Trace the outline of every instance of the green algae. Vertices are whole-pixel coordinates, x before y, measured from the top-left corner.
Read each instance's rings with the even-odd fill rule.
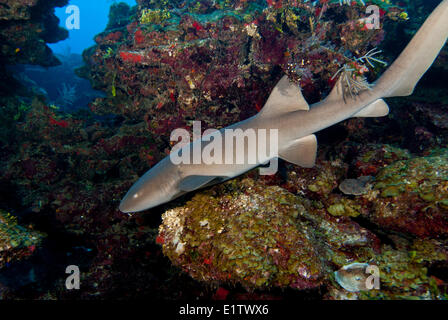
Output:
[[[427,265],[440,261],[446,261],[447,257],[447,253],[443,248],[444,245],[434,240],[417,239],[408,245],[407,250],[395,250],[385,245],[383,252],[375,257],[375,262],[380,268],[381,287],[379,291],[374,290],[368,291],[364,291],[359,294],[360,299],[408,299],[412,300],[435,299],[439,297],[439,290],[434,283],[434,279],[429,275]]]
[[[408,150],[395,147],[391,145],[383,144],[385,145],[370,145],[372,148],[372,150],[366,152],[361,156],[361,161],[365,163],[371,163],[375,161],[379,158],[382,158],[386,160],[394,160],[392,161],[401,160],[409,160],[412,156]]]
[[[404,190],[402,191],[396,186],[388,186],[382,190],[381,195],[383,197],[395,197],[400,195]]]
[[[381,191],[381,197],[395,197],[405,193],[415,193],[422,199],[428,202],[442,201],[448,197],[447,192],[443,187],[448,179],[448,158],[443,153],[439,156],[421,157],[403,161],[398,161],[388,166],[380,171],[376,178],[374,189]]]
[[[19,260],[27,256],[34,251],[35,247],[41,243],[44,237],[44,234],[35,231],[24,227],[18,224],[16,217],[7,212],[0,209],[0,269],[7,263]]]
[[[366,197],[371,201],[373,210],[369,213],[369,219],[385,228],[426,237],[434,237],[448,234],[447,214],[448,184],[448,154],[446,149],[440,149],[426,157],[415,157],[411,159],[397,161],[381,169],[377,175],[373,188]]]
[[[341,216],[356,217],[360,215],[361,206],[356,204],[356,202],[349,199],[343,198],[339,202],[329,206],[327,210],[331,215],[336,216]]]
[[[316,253],[315,243],[297,231],[298,226],[295,218],[303,208],[295,196],[277,187],[262,188],[249,179],[244,179],[239,186],[231,182],[226,185],[227,190],[231,188],[232,192],[219,196],[210,192],[199,193],[183,207],[170,210],[163,215],[163,223],[159,230],[164,239],[163,251],[173,263],[189,270],[189,274],[194,278],[202,281],[213,280],[234,283],[240,283],[248,289],[260,288],[272,286],[300,286],[308,283],[309,287],[317,285],[322,274],[322,264]]]
[[[141,11],[140,22],[142,24],[160,24],[165,21],[171,18],[172,16],[170,12],[166,9],[158,9],[154,10],[150,9],[144,9]]]

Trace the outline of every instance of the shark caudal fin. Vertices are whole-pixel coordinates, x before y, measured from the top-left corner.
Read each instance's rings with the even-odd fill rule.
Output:
[[[405,49],[395,61],[376,82],[375,87],[379,87],[384,93],[383,97],[407,96],[412,94],[416,85],[420,79],[430,67],[447,41],[448,33],[448,0],[444,0],[438,6],[430,15]]]

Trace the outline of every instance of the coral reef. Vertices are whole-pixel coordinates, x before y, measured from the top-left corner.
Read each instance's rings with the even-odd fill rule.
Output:
[[[5,0],[0,7],[0,20],[2,20],[2,24],[0,28],[0,37],[2,44],[0,52],[0,60],[1,64],[13,64],[20,63],[39,64],[45,66],[51,66],[57,64],[57,60],[45,43],[53,43],[67,38],[68,34],[67,30],[63,29],[58,26],[59,20],[54,14],[54,6],[62,7],[67,4],[68,0],[48,1],[29,0],[27,1]]]
[[[60,280],[54,280],[48,292],[34,292],[23,298],[132,299],[137,297],[174,299],[195,297],[203,299],[300,297],[301,292],[312,292],[321,299],[394,299],[401,298],[446,299],[446,272],[447,150],[433,151],[446,143],[444,87],[425,86],[408,100],[390,100],[391,116],[384,119],[352,119],[319,134],[319,153],[316,167],[308,169],[282,163],[276,176],[259,176],[255,170],[239,178],[150,210],[148,214],[127,215],[118,211],[118,202],[135,180],[169,153],[171,130],[181,127],[190,129],[193,120],[201,120],[203,129],[220,128],[253,115],[259,112],[275,82],[285,73],[300,85],[307,100],[311,103],[325,97],[341,73],[353,86],[358,79],[371,80],[385,68],[381,61],[392,61],[398,52],[388,49],[388,39],[399,39],[403,27],[413,31],[431,10],[427,7],[421,12],[408,0],[406,10],[393,3],[374,0],[380,7],[385,28],[371,31],[365,24],[362,1],[341,4],[337,1],[168,1],[140,0],[133,9],[122,3],[112,5],[106,30],[95,37],[96,45],[84,51],[85,66],[77,71],[107,95],[92,101],[89,112],[65,112],[36,97],[32,102],[25,99],[8,100],[2,104],[0,140],[0,169],[1,203],[25,213],[35,221],[47,221],[43,231],[56,238],[69,239],[60,249],[63,255],[82,265],[85,286],[74,294],[57,289]],[[335,281],[334,272],[355,262],[379,265],[382,289],[349,293]],[[26,49],[38,37],[24,23],[24,42],[17,53],[10,42],[4,49],[4,63],[32,62],[47,65],[54,62],[39,49],[32,58]],[[40,245],[41,234],[20,228],[22,252],[14,253],[11,264]],[[14,13],[29,21],[24,1],[8,1],[10,9],[0,6],[2,17]],[[0,295],[22,299],[21,292],[0,279]],[[31,5],[41,4],[43,15],[52,15],[48,1],[26,1]],[[446,68],[446,55],[442,54],[434,71]],[[64,35],[56,31],[56,38],[46,36],[37,48]],[[37,23],[45,34],[55,28]],[[7,223],[19,228],[10,217]],[[14,21],[4,23],[17,28]]]
[[[365,251],[374,252],[378,249],[378,240],[373,234],[346,218],[336,219],[329,215],[316,204],[304,198],[298,197],[277,186],[264,186],[254,180],[247,178],[227,183],[196,195],[185,206],[169,210],[162,215],[163,222],[159,230],[158,242],[163,245],[163,251],[173,263],[179,266],[194,278],[203,281],[231,284],[242,284],[246,289],[264,288],[275,286],[302,289],[320,286],[329,275],[332,263],[343,263],[355,257],[364,258],[361,252]]]
[[[69,2],[65,0],[52,1],[48,0],[1,0],[0,5],[0,81],[0,104],[2,108],[1,117],[0,141],[5,142],[14,135],[15,123],[19,118],[19,114],[23,114],[22,107],[24,103],[23,99],[17,97],[31,97],[42,94],[42,92],[36,92],[36,84],[23,77],[26,81],[17,80],[18,74],[14,77],[7,66],[19,64],[34,64],[48,67],[60,64],[46,43],[53,43],[68,37],[68,31],[58,26],[59,20],[54,14],[54,6],[65,6]]]
[[[35,64],[46,66],[53,66],[60,63],[46,44],[47,43],[53,43],[64,39],[68,37],[68,31],[58,26],[59,20],[54,14],[54,6],[62,7],[67,4],[67,0],[50,1],[26,0],[3,0],[0,6],[0,21],[2,21],[0,28],[0,40],[1,44],[0,51],[0,70],[2,85],[0,92],[3,96],[11,94],[11,80],[5,68],[5,64],[16,64],[20,63]]]
[[[447,257],[446,243],[433,240],[421,240],[407,241],[400,237],[394,244],[398,250],[387,245],[382,248],[381,253],[375,256],[369,264],[378,266],[381,283],[379,290],[358,290],[354,292],[350,292],[343,290],[337,285],[330,288],[326,296],[329,299],[336,299],[351,300],[360,299],[364,300],[387,299],[424,300],[436,299],[445,300],[447,296],[446,286],[444,285],[444,281],[435,276],[430,274],[428,266],[435,265],[440,262],[446,263],[448,256]],[[349,284],[357,283],[351,279],[357,275],[365,279],[365,273],[357,271],[352,274],[348,271],[343,276],[342,280]]]
[[[307,229],[305,223],[297,224],[296,219],[304,209],[293,196],[277,187],[263,188],[251,180],[243,180],[237,184],[233,182],[220,188],[235,188],[230,192],[222,194],[214,190],[206,194],[197,195],[183,207],[170,210],[162,215],[163,222],[160,228],[158,241],[163,244],[163,250],[173,263],[180,266],[194,278],[202,281],[240,283],[247,288],[264,288],[272,286],[288,286],[300,289],[315,287],[320,284],[323,272],[319,243]]]
[[[173,263],[197,280],[230,286],[240,284],[248,290],[279,286],[300,289],[317,287],[325,285],[329,288],[327,299],[395,299],[399,298],[444,299],[445,292],[441,280],[428,273],[428,266],[441,262],[446,263],[448,251],[445,242],[434,240],[410,240],[400,237],[391,237],[395,245],[383,244],[376,235],[346,217],[334,217],[330,209],[326,210],[319,204],[288,192],[276,186],[265,186],[249,178],[242,178],[197,194],[184,206],[168,210],[162,216],[163,221],[156,241],[163,247],[163,251]],[[366,290],[365,285],[356,293],[343,292],[334,281],[332,271],[357,260],[367,265],[375,265],[379,267],[381,279],[381,290]],[[344,278],[356,277],[356,271],[348,271]],[[396,229],[392,223],[383,227],[392,230]],[[408,224],[418,226],[419,222],[406,220]]]
[[[28,228],[25,228],[17,223],[17,218],[2,210],[0,210],[0,269],[12,263],[23,259],[30,256],[40,245],[44,237],[43,234]]]
[[[367,197],[374,198],[372,209],[369,214],[369,219],[389,229],[413,234],[420,237],[446,237],[448,230],[448,151],[439,151],[440,155],[435,155],[427,157],[415,158],[405,161],[398,161],[381,170],[376,177],[374,188]]]

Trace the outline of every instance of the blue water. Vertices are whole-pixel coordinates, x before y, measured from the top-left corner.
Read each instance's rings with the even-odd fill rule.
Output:
[[[69,5],[75,5],[79,7],[80,15],[80,28],[78,29],[69,30],[69,38],[54,44],[49,45],[53,52],[67,55],[70,53],[82,53],[83,50],[93,45],[95,35],[103,31],[107,25],[109,9],[113,3],[124,2],[131,6],[136,5],[136,0],[130,0],[114,1],[112,0],[70,0]],[[56,8],[55,12],[60,21],[60,26],[65,27],[67,18],[71,15],[66,13],[66,7],[62,8]]]

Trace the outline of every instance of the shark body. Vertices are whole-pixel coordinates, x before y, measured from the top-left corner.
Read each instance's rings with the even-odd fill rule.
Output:
[[[278,130],[278,157],[302,167],[313,167],[316,158],[317,142],[314,133],[352,117],[376,117],[388,115],[389,108],[382,98],[411,95],[419,80],[430,67],[444,45],[448,36],[448,0],[443,0],[433,12],[397,59],[370,88],[363,90],[354,96],[344,96],[344,84],[341,77],[327,98],[310,107],[303,97],[298,87],[284,76],[274,88],[262,110],[255,116],[230,126],[224,129],[265,129],[269,132],[272,128]],[[233,178],[271,159],[259,158],[258,163],[228,164],[173,164],[169,155],[145,173],[130,189],[121,202],[119,208],[123,212],[139,212],[170,201],[188,192]],[[191,143],[190,148],[199,143],[203,147],[211,141],[205,137]],[[248,153],[250,148],[246,145],[243,152]],[[247,154],[243,159],[248,159]]]

